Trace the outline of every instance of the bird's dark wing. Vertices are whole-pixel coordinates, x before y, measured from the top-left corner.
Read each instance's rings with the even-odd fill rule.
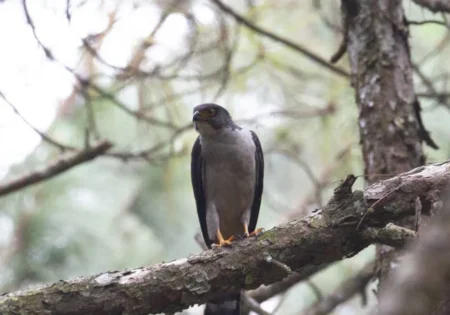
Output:
[[[206,244],[210,249],[212,242],[209,238],[208,233],[206,218],[206,202],[204,186],[204,160],[202,156],[202,148],[201,144],[200,137],[198,137],[195,142],[192,149],[191,156],[191,180],[195,198],[196,202],[197,211],[203,237]]]
[[[262,194],[263,190],[264,170],[264,158],[262,148],[259,139],[255,133],[251,130],[251,134],[256,148],[255,153],[255,184],[253,204],[252,205],[248,229],[251,234],[255,230],[258,218],[261,201]]]

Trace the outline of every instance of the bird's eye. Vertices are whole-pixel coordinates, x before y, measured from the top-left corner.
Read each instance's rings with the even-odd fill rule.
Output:
[[[208,111],[208,115],[211,117],[216,115],[216,109],[212,108],[211,107]]]

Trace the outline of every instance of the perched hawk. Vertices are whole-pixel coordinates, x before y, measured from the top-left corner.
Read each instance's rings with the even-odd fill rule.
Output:
[[[194,108],[193,118],[194,124],[199,136],[195,142],[192,150],[191,171],[191,177],[201,229],[205,243],[210,249],[213,244],[220,246],[229,244],[234,236],[243,234],[248,236],[255,232],[261,201],[261,197],[263,189],[264,165],[263,153],[260,142],[256,134],[252,131],[242,128],[235,123],[226,109],[216,104],[202,104]],[[224,315],[239,315],[240,293],[220,297],[219,299],[206,303],[205,314]]]

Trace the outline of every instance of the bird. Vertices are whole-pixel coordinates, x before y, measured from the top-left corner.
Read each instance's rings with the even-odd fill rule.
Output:
[[[264,161],[263,150],[259,139],[255,132],[238,126],[224,107],[211,103],[205,103],[194,107],[192,117],[195,129],[199,134],[193,146],[191,154],[191,179],[199,221],[204,241],[208,248],[215,246],[229,246],[236,237],[243,235],[247,237],[258,234],[262,229],[256,229],[263,192],[264,168]],[[229,294],[207,302],[205,308],[204,315],[240,315],[240,293]]]

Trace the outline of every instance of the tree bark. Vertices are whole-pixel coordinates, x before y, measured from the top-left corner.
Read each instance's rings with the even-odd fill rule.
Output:
[[[445,295],[448,293],[448,282],[450,278],[450,209],[449,196],[450,190],[444,193],[444,202],[435,202],[433,206],[433,213],[437,213],[421,234],[420,238],[416,244],[409,250],[397,271],[388,281],[386,288],[380,297],[379,314],[388,315],[413,315],[432,314],[437,311],[445,314],[445,305],[447,300]]]
[[[195,304],[201,304],[224,293],[237,292],[242,289],[253,289],[261,285],[277,282],[293,272],[307,272],[312,265],[320,265],[353,256],[370,244],[386,237],[379,238],[374,229],[382,229],[390,222],[395,222],[415,213],[419,202],[422,209],[429,211],[432,203],[450,183],[450,162],[428,165],[375,184],[367,188],[364,192],[350,190],[356,178],[351,175],[334,191],[334,195],[323,209],[304,219],[295,220],[266,232],[257,238],[253,238],[234,243],[232,248],[218,248],[172,262],[126,271],[110,272],[68,281],[63,281],[42,287],[8,294],[0,297],[0,315],[18,314],[77,314],[81,315],[171,313]],[[392,237],[397,243],[401,233]]]
[[[359,111],[359,129],[364,161],[366,178],[369,184],[388,175],[392,176],[424,164],[425,158],[421,144],[420,124],[415,109],[416,98],[413,83],[408,41],[408,28],[405,22],[402,4],[401,0],[366,0],[362,1],[344,0],[343,5],[344,14],[348,22],[348,42],[347,49],[350,61],[352,73],[352,83],[355,89],[357,103]]]
[[[364,173],[369,184],[387,176],[392,176],[424,164],[425,158],[422,147],[422,139],[435,148],[436,147],[423,126],[420,114],[420,105],[415,95],[408,39],[408,30],[401,0],[342,0],[342,10],[347,40],[347,47],[352,73],[352,85],[354,86],[359,113],[359,128],[364,164]],[[398,253],[388,246],[376,246],[377,266],[381,289],[390,271],[393,260],[397,258]],[[405,220],[402,225],[414,229],[413,220]]]

